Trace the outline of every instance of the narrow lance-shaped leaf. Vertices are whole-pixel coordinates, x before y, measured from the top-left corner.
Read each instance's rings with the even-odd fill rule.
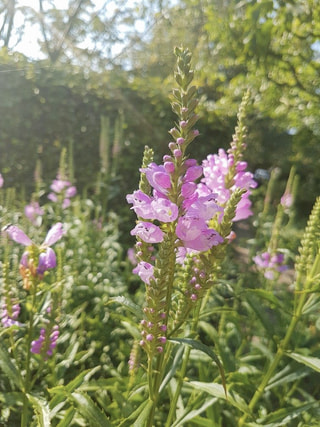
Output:
[[[287,352],[286,355],[298,362],[303,364],[318,372],[320,372],[320,359],[315,357],[305,356],[301,354]]]
[[[40,427],[49,427],[51,426],[50,417],[50,413],[48,403],[45,399],[29,394],[27,394],[28,399],[32,405],[34,409],[36,415],[37,421],[37,426]]]
[[[89,426],[96,427],[111,427],[111,423],[104,413],[98,408],[93,401],[87,394],[75,392],[71,394],[70,399],[76,406],[76,407],[79,412],[87,421]]]
[[[219,359],[215,353],[209,347],[202,343],[198,341],[192,339],[186,338],[173,338],[169,340],[174,343],[181,343],[185,345],[187,345],[194,349],[201,351],[206,354],[217,364],[221,377],[222,381],[222,385],[224,389],[226,397],[227,397],[226,381],[223,367]]]

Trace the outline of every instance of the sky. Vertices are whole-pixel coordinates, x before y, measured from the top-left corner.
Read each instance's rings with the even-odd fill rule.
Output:
[[[14,46],[14,50],[22,53],[31,59],[37,60],[46,58],[45,56],[41,51],[37,41],[41,36],[40,30],[38,25],[32,25],[27,22],[25,28],[24,34],[20,42]],[[111,15],[117,6],[117,0],[111,0],[106,3],[106,0],[93,0],[94,6],[96,10],[101,9],[108,2],[108,9]],[[33,8],[36,10],[40,9],[38,0],[18,0],[18,6],[25,6]],[[24,24],[25,18],[22,12],[18,11],[15,16],[14,26],[17,28],[22,26]],[[57,9],[66,9],[66,5],[69,3],[68,0],[51,0]],[[139,32],[143,32],[145,28],[144,21],[137,22],[136,28]],[[81,47],[90,47],[89,40],[86,40]],[[120,46],[115,46],[115,54],[122,49]],[[15,44],[18,39],[16,37],[11,44]],[[128,4],[134,3],[134,0],[128,0]]]

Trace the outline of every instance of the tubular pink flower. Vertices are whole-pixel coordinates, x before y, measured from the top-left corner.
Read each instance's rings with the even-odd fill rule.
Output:
[[[207,225],[204,219],[197,216],[183,216],[178,219],[178,222],[176,228],[176,234],[178,238],[184,242],[193,240],[197,238],[201,234],[202,230],[206,229]]]
[[[190,198],[195,192],[197,188],[197,185],[193,182],[187,182],[183,184],[182,183],[181,190],[181,195],[186,199]]]
[[[132,209],[136,212],[137,216],[145,219],[153,219],[154,217],[154,212],[152,207],[151,204],[152,199],[140,190],[138,190],[133,192],[133,194],[129,194],[126,198],[128,203],[133,204]]]
[[[293,195],[291,193],[287,192],[285,193],[284,193],[280,200],[281,205],[285,208],[289,209],[293,204]]]
[[[150,280],[154,278],[153,273],[154,275],[154,267],[149,263],[142,261],[140,262],[139,262],[137,266],[133,269],[133,273],[138,275],[144,283],[145,283],[149,285],[150,284]]]
[[[52,201],[53,202],[57,202],[58,200],[58,198],[56,194],[54,193],[49,193],[48,195],[48,199]]]
[[[147,243],[158,243],[162,241],[163,239],[164,234],[160,228],[152,223],[148,222],[140,221],[136,226],[131,232],[131,235],[133,235],[137,236],[142,240]]]
[[[195,165],[188,168],[183,178],[183,181],[186,182],[194,181],[199,178],[200,178],[203,172],[203,170],[202,166]]]
[[[34,224],[36,224],[37,220],[37,217],[44,215],[44,211],[40,206],[38,202],[34,201],[29,204],[25,206],[24,212],[26,217]]]
[[[54,251],[52,248],[48,247],[49,248],[46,248],[45,252],[40,253],[39,258],[37,270],[37,273],[41,275],[45,273],[44,272],[48,270],[48,269],[55,268],[57,264],[56,260],[56,256]]]
[[[223,209],[216,202],[216,194],[211,194],[211,195],[200,197],[192,203],[188,209],[187,214],[193,216],[198,216],[207,221],[212,219],[217,213],[222,213]]]
[[[77,190],[75,186],[69,186],[71,187],[67,188],[65,194],[66,198],[70,198],[74,197],[77,193]]]
[[[202,230],[199,236],[193,240],[184,241],[184,245],[188,248],[193,250],[202,251],[206,251],[210,249],[214,246],[216,246],[220,244],[224,241],[223,239],[217,231],[213,229],[208,228]]]
[[[151,206],[153,210],[153,218],[166,223],[175,221],[178,216],[178,209],[177,205],[170,201],[170,200],[162,198],[157,198],[159,199],[155,199],[151,202]]]
[[[141,172],[144,172],[149,183],[153,188],[163,194],[166,194],[169,188],[171,188],[171,180],[170,175],[165,169],[163,165],[158,165],[154,163],[150,163],[148,167],[146,168],[141,169]]]

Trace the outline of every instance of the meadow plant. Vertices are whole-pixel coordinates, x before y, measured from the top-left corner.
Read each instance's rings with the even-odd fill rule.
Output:
[[[256,214],[249,198],[257,184],[243,159],[246,136],[245,118],[250,95],[245,95],[239,109],[237,125],[229,150],[221,149],[200,162],[189,155],[189,145],[198,143],[197,88],[192,85],[191,53],[183,48],[176,48],[177,64],[174,76],[178,87],[173,90],[172,107],[178,119],[170,132],[168,151],[160,164],[155,162],[153,150],[146,146],[142,160],[139,188],[125,197],[138,218],[130,231],[136,242],[125,260],[119,240],[118,226],[121,220],[117,215],[103,212],[107,195],[100,205],[85,197],[74,199],[70,209],[65,209],[75,194],[72,168],[66,166],[66,151],[62,152],[58,176],[51,186],[54,207],[38,205],[39,191],[25,212],[28,219],[21,228],[11,224],[2,229],[0,250],[2,267],[0,321],[0,423],[4,425],[38,426],[167,427],[189,426],[274,427],[285,425],[291,427],[318,426],[320,417],[318,375],[320,371],[319,323],[320,249],[320,197],[315,202],[293,267],[289,265],[293,282],[283,284],[278,277],[290,262],[283,238],[293,220],[294,199],[297,188],[294,170],[290,174],[287,186],[271,221],[272,195],[277,171],[272,173],[262,213]],[[244,259],[238,256],[234,243],[241,244],[234,230],[235,223],[251,217],[257,227],[256,236],[248,241],[255,251]],[[17,209],[15,193],[10,189],[0,189],[0,210],[3,222],[17,224],[24,216]],[[47,223],[55,224],[45,233]]]
[[[13,390],[17,395],[17,406],[22,405],[21,426],[29,426],[32,418],[30,412],[31,406],[37,406],[38,399],[34,394],[35,382],[43,372],[45,365],[45,360],[52,355],[57,342],[59,331],[56,323],[59,317],[59,308],[57,290],[52,290],[50,284],[46,282],[45,276],[49,270],[57,266],[56,255],[51,246],[61,239],[64,233],[62,224],[57,222],[48,232],[42,244],[37,245],[18,227],[14,225],[7,226],[4,230],[4,235],[13,241],[26,247],[19,262],[19,269],[23,282],[23,287],[25,291],[24,312],[22,318],[20,304],[17,298],[20,293],[18,287],[10,287],[9,266],[8,262],[3,265],[4,276],[3,281],[1,322],[4,328],[3,333],[3,341],[0,348],[1,356],[5,364],[4,370],[10,380]],[[44,319],[43,309],[51,319]],[[37,338],[40,323],[44,323],[39,332],[41,337]],[[40,355],[40,359],[34,359],[32,355]],[[10,358],[10,354],[14,355],[14,360]]]
[[[56,177],[52,182],[50,187],[51,191],[47,196],[49,200],[55,203],[58,203],[63,210],[67,208],[71,205],[71,199],[77,194],[77,190],[75,186],[71,182],[68,178],[68,173],[70,176],[73,172],[69,170],[67,174],[66,161],[67,152],[64,148],[61,153],[59,170]]]
[[[143,309],[144,317],[141,321],[141,337],[140,344],[147,356],[147,375],[149,399],[146,403],[142,413],[147,426],[153,426],[161,391],[174,373],[167,368],[176,343],[189,346],[185,351],[177,385],[171,401],[166,426],[170,427],[176,417],[175,413],[188,363],[190,347],[201,348],[209,354],[214,354],[194,340],[207,295],[215,284],[229,239],[234,221],[247,218],[251,215],[250,189],[256,186],[252,173],[246,171],[247,165],[241,158],[245,145],[245,129],[242,121],[248,96],[245,97],[239,112],[237,129],[228,153],[221,149],[217,155],[210,155],[200,165],[188,155],[188,147],[200,133],[194,127],[198,119],[195,109],[198,103],[196,96],[196,87],[191,85],[193,78],[190,51],[176,48],[177,66],[175,77],[179,87],[173,91],[172,107],[178,118],[177,125],[169,131],[173,140],[169,144],[169,154],[165,155],[160,165],[153,162],[151,149],[145,149],[139,189],[126,197],[138,217],[137,224],[131,232],[137,238],[136,249],[137,266],[133,270],[146,285],[146,303]],[[223,386],[225,387],[223,370],[218,358],[213,356],[220,369]],[[134,362],[130,358],[130,367]]]

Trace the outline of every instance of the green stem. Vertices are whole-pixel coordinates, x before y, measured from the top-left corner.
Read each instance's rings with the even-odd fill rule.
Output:
[[[152,427],[159,396],[159,392],[164,372],[163,366],[166,366],[170,355],[171,349],[168,343],[166,352],[159,354],[156,366],[155,375],[153,375],[152,364],[152,358],[149,358],[148,363],[148,370],[149,392],[149,398],[153,403],[148,419],[146,427]]]
[[[164,425],[167,427],[171,427],[176,411],[177,402],[180,395],[183,383],[188,365],[191,349],[190,347],[187,347],[184,356],[183,361],[179,375],[178,382],[175,393],[172,400],[170,404],[170,408],[166,424]],[[196,332],[199,320],[199,316],[202,305],[201,303],[198,303],[195,309],[196,310],[192,327],[191,332],[192,334]]]
[[[31,368],[30,364],[31,358],[31,343],[33,338],[34,320],[34,316],[36,297],[36,281],[34,280],[31,285],[32,295],[32,303],[29,324],[29,328],[27,336],[27,342],[26,346],[27,346],[26,350],[27,352],[25,368],[25,377],[24,390],[23,405],[21,421],[21,427],[29,427],[28,417],[29,409],[29,404],[27,394],[29,393],[31,386]]]

